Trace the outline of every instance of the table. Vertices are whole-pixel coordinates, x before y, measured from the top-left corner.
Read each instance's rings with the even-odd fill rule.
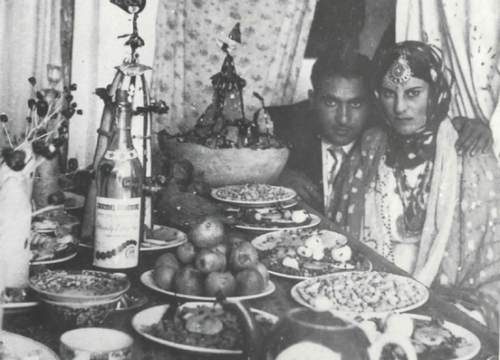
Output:
[[[493,355],[498,355],[499,349],[499,335],[491,332],[484,326],[460,311],[454,305],[447,302],[439,297],[431,291],[429,301],[423,306],[413,312],[426,315],[440,314],[444,319],[457,324],[471,331],[481,340],[482,346],[481,352],[474,358],[478,360],[485,360]],[[208,360],[224,359],[241,360],[237,357],[207,356],[195,355],[174,350],[146,340],[139,336],[131,327],[131,317],[141,309],[128,312],[112,313],[102,326],[123,331],[133,336],[134,342],[135,359],[152,360],[157,359],[190,360],[202,358]],[[29,337],[48,346],[58,353],[59,349],[59,341],[62,331],[54,328],[44,317],[39,309],[35,307],[34,311],[14,314],[6,314],[4,318],[4,329],[8,331]],[[266,297],[249,301],[251,307],[263,310],[278,316],[282,316],[290,309],[299,305],[290,297],[290,289],[297,282],[287,279],[271,277],[277,288],[274,293]],[[374,270],[388,272],[405,276],[409,275],[362,243],[337,229],[329,220],[318,214],[322,220],[319,227],[340,232],[349,237],[350,245],[355,251],[359,251],[373,263]],[[140,265],[136,275],[131,279],[132,287],[147,294],[150,301],[145,307],[149,307],[154,305],[168,303],[169,298],[153,292],[142,285],[139,280],[139,275],[145,271],[151,269],[158,254],[141,254]],[[66,263],[52,265],[50,269],[69,268],[82,269],[91,267],[92,251],[82,249],[76,258]],[[249,241],[257,235],[233,230],[238,232]],[[317,213],[304,204],[299,205],[306,210]]]

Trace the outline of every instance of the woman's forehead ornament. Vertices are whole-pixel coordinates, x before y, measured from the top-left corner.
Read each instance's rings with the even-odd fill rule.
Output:
[[[391,85],[397,87],[409,81],[412,75],[413,75],[410,66],[406,57],[406,53],[404,51],[396,60],[391,66],[386,74],[383,79],[383,83],[387,85]]]

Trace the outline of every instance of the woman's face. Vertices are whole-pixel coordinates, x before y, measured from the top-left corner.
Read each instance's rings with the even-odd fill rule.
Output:
[[[429,84],[425,81],[419,78],[411,77],[406,83],[400,84],[395,84],[391,82],[384,81],[380,91],[379,98],[389,123],[393,127],[395,131],[402,135],[410,135],[422,130],[426,123],[427,113],[427,106],[429,91]]]

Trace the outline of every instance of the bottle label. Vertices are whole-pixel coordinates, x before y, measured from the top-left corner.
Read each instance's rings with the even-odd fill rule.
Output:
[[[96,202],[96,220],[95,233],[94,256],[94,265],[102,268],[117,269],[131,268],[138,265],[140,230],[140,215],[141,201],[140,197],[128,199],[117,199],[97,197]]]
[[[136,150],[134,149],[131,149],[127,150],[107,150],[104,155],[103,157],[108,160],[119,161],[124,161],[133,159],[138,158],[138,154]]]

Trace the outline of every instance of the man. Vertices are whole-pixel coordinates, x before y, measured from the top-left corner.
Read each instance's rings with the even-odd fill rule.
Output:
[[[357,54],[341,57],[335,56],[321,56],[314,64],[311,75],[313,89],[309,91],[309,100],[292,105],[267,108],[275,126],[275,134],[290,144],[290,156],[285,169],[279,179],[277,184],[294,189],[303,200],[317,210],[328,216],[331,196],[339,172],[346,159],[355,147],[358,139],[365,129],[376,124],[375,112],[372,105],[370,87],[372,71],[371,61],[365,56]],[[456,143],[457,153],[470,151],[472,156],[480,151],[486,152],[493,144],[491,130],[479,121],[456,118],[453,123],[460,137]]]
[[[305,202],[322,212],[326,212],[336,176],[345,160],[363,131],[367,126],[367,121],[372,112],[369,92],[368,92],[371,74],[371,62],[366,56],[356,54],[349,59],[334,57],[320,57],[313,66],[311,77],[313,90],[309,90],[309,101],[296,104],[286,107],[276,107],[268,109],[271,117],[274,121],[276,134],[286,140],[290,145],[290,156],[285,170],[279,180],[279,184],[295,189]]]

